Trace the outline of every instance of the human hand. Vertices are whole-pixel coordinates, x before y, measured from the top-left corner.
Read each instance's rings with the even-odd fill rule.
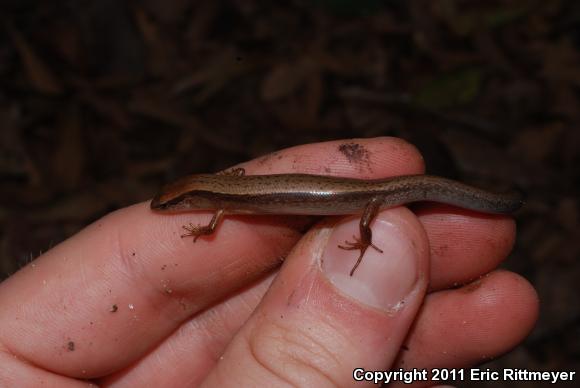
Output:
[[[0,386],[83,386],[89,380],[104,386],[284,386],[354,386],[353,369],[375,370],[470,366],[505,352],[522,340],[536,321],[537,296],[527,281],[512,272],[494,270],[511,250],[515,232],[514,220],[500,216],[491,216],[435,204],[425,204],[414,213],[403,207],[382,211],[373,224],[373,240],[385,253],[368,250],[355,275],[347,276],[358,253],[339,249],[338,245],[358,233],[358,216],[326,219],[303,236],[301,232],[310,219],[272,216],[228,216],[215,233],[194,243],[180,237],[184,223],[205,224],[212,215],[208,212],[167,215],[151,213],[146,202],[109,214],[37,259],[0,285]],[[295,173],[328,174],[368,179],[423,172],[422,159],[413,146],[394,138],[326,142],[292,148],[243,164],[248,174]],[[283,268],[275,270],[287,255]]]

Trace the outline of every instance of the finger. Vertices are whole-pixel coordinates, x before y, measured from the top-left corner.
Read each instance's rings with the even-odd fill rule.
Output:
[[[393,361],[421,304],[428,280],[428,244],[422,227],[414,215],[405,208],[396,208],[381,213],[373,224],[375,243],[387,252],[383,254],[373,250],[367,251],[361,264],[353,276],[347,275],[358,253],[339,249],[338,245],[358,230],[358,220],[350,218],[332,230],[329,224],[317,227],[302,239],[292,252],[262,302],[249,320],[232,341],[218,364],[205,381],[203,386],[221,386],[236,381],[236,385],[247,386],[257,381],[264,386],[292,385],[297,386],[344,386],[354,384],[353,371],[357,368],[375,369],[388,367]]]
[[[473,283],[457,289],[432,293],[428,295],[394,368],[412,369],[451,368],[460,368],[478,364],[499,356],[508,351],[523,340],[532,329],[537,319],[539,306],[537,294],[531,285],[524,279],[516,274],[504,271],[497,271]]]
[[[505,216],[489,215],[443,205],[434,205],[427,207],[422,207],[417,214],[429,237],[431,257],[431,269],[430,290],[438,290],[456,286],[470,282],[497,268],[499,264],[507,258],[513,247],[516,229],[513,219]]]
[[[91,383],[65,377],[42,369],[34,365],[24,363],[13,355],[10,350],[5,348],[0,345],[0,387],[48,387],[71,388],[91,388],[95,386]]]
[[[117,388],[142,386],[145,384],[149,386],[198,386],[219,359],[230,340],[255,309],[273,280],[275,274],[271,275],[246,288],[184,323],[169,337],[153,349],[142,359],[119,372],[94,382],[104,386],[113,386]]]
[[[63,374],[84,378],[104,375],[132,363],[173,332],[183,321],[233,292],[261,277],[275,267],[301,234],[297,229],[273,218],[259,220],[235,218],[226,219],[215,236],[195,244],[179,237],[182,225],[199,217],[186,215],[168,216],[151,213],[145,203],[112,213],[53,249],[0,285],[0,342],[20,359]],[[333,174],[345,176],[375,177],[421,172],[422,160],[414,147],[401,140],[382,138],[366,140],[329,142],[292,148],[244,165],[249,173],[302,172]]]

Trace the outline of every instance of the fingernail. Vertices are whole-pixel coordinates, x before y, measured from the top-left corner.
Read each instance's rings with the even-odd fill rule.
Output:
[[[366,250],[361,263],[351,277],[350,272],[360,254],[360,250],[345,250],[338,247],[348,241],[353,241],[353,235],[359,237],[359,218],[353,218],[336,226],[330,236],[324,252],[321,257],[321,268],[332,284],[345,294],[365,304],[381,309],[391,311],[402,306],[406,297],[415,289],[419,278],[418,265],[421,255],[425,254],[423,246],[422,237],[418,234],[416,225],[412,225],[397,211],[387,211],[380,214],[372,223],[373,243],[384,252],[381,253],[370,247]]]

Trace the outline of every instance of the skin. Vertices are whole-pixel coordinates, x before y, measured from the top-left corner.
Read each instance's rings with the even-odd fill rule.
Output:
[[[352,384],[351,365],[381,368],[467,367],[506,352],[525,338],[537,318],[538,300],[533,288],[517,274],[494,270],[511,250],[515,233],[514,221],[504,216],[488,216],[447,206],[428,204],[413,213],[401,207],[380,212],[376,221],[400,226],[401,238],[409,236],[418,250],[416,291],[408,300],[410,306],[399,314],[388,314],[344,296],[323,282],[311,256],[327,226],[352,234],[358,230],[357,218],[334,218],[316,226],[302,238],[307,219],[271,216],[227,216],[216,235],[202,237],[196,244],[179,237],[181,225],[191,222],[205,224],[212,218],[210,213],[167,215],[152,214],[146,202],[110,214],[49,251],[0,285],[0,376],[0,384],[26,386],[84,386],[86,377],[103,386],[137,386],[141,384],[207,385],[274,384],[293,383],[297,385],[344,386]],[[356,140],[357,145],[364,148],[366,158],[349,158],[342,150],[354,141],[339,141],[295,147],[242,165],[249,174],[297,173],[328,174],[368,179],[423,172],[422,159],[414,147],[396,138]],[[326,328],[313,341],[304,329]],[[318,285],[316,294],[302,295],[311,285]],[[303,308],[287,309],[296,300]],[[279,271],[280,257],[286,256],[285,264]],[[319,299],[320,303],[312,307],[307,301]],[[337,308],[347,309],[348,314],[337,314]],[[329,298],[341,303],[323,303]]]

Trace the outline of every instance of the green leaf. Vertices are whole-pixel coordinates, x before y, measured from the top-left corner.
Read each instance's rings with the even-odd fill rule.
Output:
[[[469,68],[460,70],[446,74],[438,78],[433,80],[426,85],[414,95],[413,99],[415,103],[421,106],[432,109],[441,109],[463,104],[468,103],[475,99],[479,92],[482,80],[482,71],[478,68]]]
[[[501,27],[510,23],[518,19],[523,16],[528,12],[528,8],[521,7],[523,8],[511,9],[500,9],[493,13],[488,14],[485,19],[486,21],[486,25],[492,28],[496,28]]]

